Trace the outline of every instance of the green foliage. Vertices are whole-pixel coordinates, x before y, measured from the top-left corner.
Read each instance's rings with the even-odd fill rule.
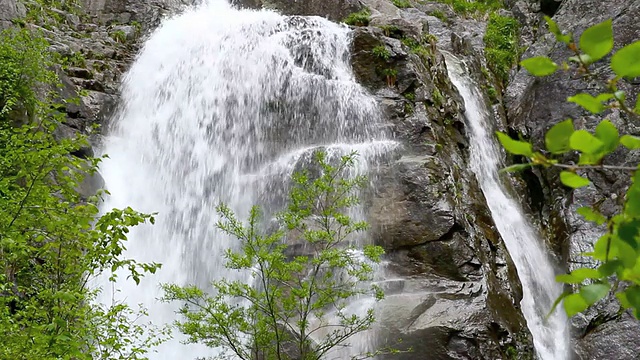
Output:
[[[595,206],[581,208],[576,211],[588,221],[605,226],[606,232],[593,245],[593,250],[583,254],[598,265],[594,268],[588,267],[577,268],[569,274],[559,275],[557,281],[573,285],[574,292],[567,292],[557,299],[554,309],[562,300],[566,313],[571,316],[583,311],[613,291],[623,307],[632,309],[636,317],[640,318],[640,173],[638,165],[630,167],[605,164],[607,157],[622,145],[631,150],[640,149],[640,138],[628,134],[620,136],[617,128],[608,119],[602,119],[593,132],[582,129],[576,131],[572,120],[568,119],[553,126],[545,135],[546,155],[541,152],[534,152],[530,144],[510,139],[507,135],[498,132],[498,136],[507,151],[526,156],[530,160],[529,166],[560,167],[560,180],[566,187],[577,188],[590,185],[590,180],[576,173],[589,171],[608,170],[627,172],[631,174],[631,184],[628,188],[620,211],[609,216],[601,215]],[[640,107],[637,99],[634,105],[627,103],[626,95],[619,87],[621,82],[640,75],[640,41],[636,41],[613,54],[610,65],[616,76],[601,81],[599,92],[594,94],[582,93],[569,97],[568,101],[576,104],[595,116],[610,109],[618,109],[632,119],[640,120]],[[549,28],[559,42],[567,45],[574,54],[568,61],[575,65],[563,64],[562,70],[588,76],[589,83],[598,78],[591,70],[592,63],[607,58],[613,48],[612,22],[608,20],[593,26],[583,32],[577,45],[572,34],[564,34],[551,18],[546,18]],[[535,75],[544,76],[551,72],[551,59],[524,60],[522,65]],[[554,156],[572,152],[579,155],[578,164],[564,164]]]
[[[397,70],[393,68],[383,68],[381,72],[383,76],[387,77],[386,78],[387,86],[391,87],[395,86],[395,85],[397,78]]]
[[[476,16],[485,14],[504,7],[503,0],[434,0],[437,2],[447,4],[451,6],[456,13],[463,15],[474,15]]]
[[[368,26],[370,21],[371,11],[367,8],[366,8],[358,12],[353,13],[347,16],[343,21],[345,24],[355,26]]]
[[[437,87],[434,87],[432,94],[432,98],[435,105],[437,106],[441,106],[443,105],[445,100],[444,97],[440,91]]]
[[[401,8],[407,8],[412,7],[411,3],[407,0],[392,0],[393,3],[396,7]]]
[[[56,54],[56,63],[62,64],[63,68],[74,67],[79,67],[84,68],[87,66],[86,59],[82,53],[78,52],[72,52],[71,54],[65,55],[60,55]]]
[[[30,117],[34,117],[38,100],[37,90],[40,84],[54,82],[55,75],[42,66],[51,62],[47,52],[48,43],[40,36],[32,36],[28,30],[11,28],[0,32],[0,87],[0,120],[5,121],[5,117],[10,111],[20,109],[26,110]]]
[[[321,172],[316,178],[305,172],[295,174],[288,207],[277,216],[279,227],[278,231],[264,232],[260,210],[254,207],[251,211],[248,222],[244,225],[224,204],[216,208],[222,219],[217,225],[222,231],[238,239],[241,244],[241,251],[226,251],[227,268],[247,272],[258,286],[224,279],[212,282],[213,294],[193,286],[164,285],[165,301],[177,301],[185,305],[179,311],[183,319],[177,323],[178,328],[188,336],[189,342],[200,342],[212,347],[220,347],[243,360],[261,359],[291,359],[285,348],[293,349],[299,359],[320,359],[331,350],[345,345],[345,341],[355,334],[369,329],[375,320],[373,310],[369,308],[363,316],[352,314],[344,308],[348,302],[358,296],[370,294],[379,300],[384,296],[379,287],[363,285],[372,279],[373,267],[384,251],[378,246],[366,246],[363,252],[364,260],[357,255],[358,250],[350,245],[353,236],[367,228],[366,222],[355,221],[345,214],[347,210],[358,203],[357,191],[366,182],[362,176],[347,178],[342,176],[355,161],[354,154],[342,157],[338,166],[331,166],[324,153],[318,152],[315,157]],[[286,254],[287,241],[303,242],[311,255],[300,255],[289,259]],[[327,330],[325,337],[311,337],[323,328]]]
[[[372,49],[372,52],[375,56],[384,60],[388,60],[391,56],[391,54],[384,44],[379,46],[377,46]]]
[[[57,83],[46,41],[26,30],[8,30],[0,33],[0,229],[0,353],[0,359],[86,360],[95,359],[142,359],[150,346],[160,341],[166,333],[150,328],[146,334],[142,325],[133,322],[137,312],[123,304],[95,305],[94,301],[99,290],[92,290],[87,285],[91,279],[105,271],[124,270],[136,283],[144,273],[155,271],[160,265],[139,263],[123,257],[129,227],[153,221],[153,217],[130,209],[114,209],[100,216],[98,209],[99,196],[83,200],[76,190],[86,177],[95,173],[99,159],[81,159],[72,155],[88,144],[85,137],[57,140],[52,133],[66,118],[56,110],[60,105],[52,101]]]
[[[127,39],[126,36],[125,32],[121,30],[117,30],[110,33],[110,37],[119,43],[125,43]]]
[[[570,139],[575,130],[571,119],[569,119],[559,123],[555,125],[546,133],[545,138],[545,142],[547,150],[553,154],[561,154],[567,152],[571,149],[570,146]]]
[[[426,46],[434,47],[437,40],[432,34],[428,34],[423,37],[420,42],[410,37],[406,37],[401,39],[402,43],[409,48],[411,52],[419,56],[425,62],[429,60],[432,56],[432,51]]]
[[[535,57],[524,60],[520,63],[524,68],[532,74],[536,76],[547,76],[553,74],[557,69],[557,64],[556,64],[548,58],[543,56]]]
[[[516,155],[532,156],[533,152],[532,146],[527,142],[523,141],[513,140],[512,138],[505,134],[498,132],[497,135],[499,140],[505,149],[509,152]]]
[[[434,10],[432,11],[428,14],[437,18],[443,22],[448,22],[449,20],[444,12],[443,12],[439,10]]]
[[[381,24],[380,29],[382,29],[386,37],[387,36],[393,36],[401,33],[401,31],[397,26],[393,25],[382,25]]]
[[[515,18],[503,16],[496,13],[492,13],[489,18],[484,38],[485,46],[485,53],[487,65],[496,77],[503,89],[509,78],[509,73],[511,69],[517,62],[520,56],[519,37],[519,23]]]
[[[611,67],[618,76],[626,78],[634,78],[640,76],[640,63],[636,60],[640,58],[640,42],[635,42],[617,51],[613,56],[611,62]]]
[[[24,2],[27,9],[26,20],[29,23],[36,23],[48,29],[52,29],[54,27],[58,27],[64,24],[66,20],[60,12],[55,10],[60,10],[71,14],[75,14],[79,15],[81,11],[81,7],[78,0],[27,0]]]
[[[614,44],[612,26],[612,20],[608,20],[600,24],[591,27],[584,31],[580,38],[580,48],[590,57],[591,63],[599,60],[611,52]]]

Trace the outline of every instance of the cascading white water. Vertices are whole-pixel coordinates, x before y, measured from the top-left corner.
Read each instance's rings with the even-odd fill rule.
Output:
[[[569,340],[566,317],[562,311],[556,310],[546,321],[545,318],[555,300],[562,293],[562,286],[555,281],[554,268],[536,231],[526,218],[517,201],[509,196],[497,173],[502,166],[502,157],[495,140],[491,115],[477,85],[469,77],[462,62],[447,54],[447,65],[451,81],[457,88],[465,102],[465,112],[470,139],[470,166],[476,177],[484,194],[495,224],[516,267],[523,288],[522,310],[533,337],[535,349],[538,357],[543,360],[564,360],[569,358]]]
[[[216,215],[214,208],[220,202],[227,203],[242,219],[254,203],[277,209],[286,198],[284,183],[292,171],[301,167],[314,149],[323,148],[330,154],[343,154],[355,150],[359,152],[357,172],[366,173],[369,166],[395,146],[394,142],[386,139],[375,100],[355,81],[349,63],[349,28],[315,17],[285,17],[273,12],[236,10],[222,0],[212,0],[163,23],[148,40],[123,83],[121,108],[114,120],[114,127],[105,141],[104,152],[111,157],[102,164],[101,170],[111,195],[104,205],[105,209],[127,206],[146,212],[159,212],[155,225],[138,227],[132,231],[127,255],[141,261],[158,261],[164,265],[157,274],[143,279],[139,287],[123,281],[117,284],[118,296],[133,304],[142,303],[150,309],[151,320],[158,325],[175,321],[174,307],[155,301],[160,295],[158,283],[196,284],[204,287],[214,278],[250,280],[224,268],[224,250],[238,245],[236,241],[223,236],[215,229]],[[176,341],[163,345],[153,359],[185,359],[214,354],[203,348],[187,347]],[[363,209],[356,209],[352,216],[363,217]],[[114,294],[104,293],[106,302]]]

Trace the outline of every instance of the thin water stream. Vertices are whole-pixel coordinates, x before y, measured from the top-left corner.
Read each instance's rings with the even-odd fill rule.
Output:
[[[447,64],[451,81],[457,88],[465,102],[465,112],[471,145],[469,163],[478,180],[492,215],[495,224],[516,267],[523,291],[523,298],[521,302],[522,311],[532,334],[537,355],[542,360],[566,360],[569,356],[569,339],[566,317],[562,311],[555,311],[548,320],[544,320],[555,300],[562,292],[562,285],[556,282],[554,268],[543,242],[535,229],[526,218],[522,209],[516,200],[509,195],[497,173],[503,166],[501,153],[498,148],[494,134],[493,116],[487,107],[477,84],[472,81],[462,61],[448,55]]]

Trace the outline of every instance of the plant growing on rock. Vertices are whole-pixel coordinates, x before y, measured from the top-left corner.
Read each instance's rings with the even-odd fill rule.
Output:
[[[484,38],[485,46],[485,55],[488,67],[493,73],[497,79],[500,90],[504,89],[509,78],[509,72],[517,63],[520,56],[519,35],[519,22],[514,18],[492,13],[489,18]]]
[[[384,44],[379,46],[377,46],[372,49],[372,53],[377,57],[386,61],[387,60],[391,57],[391,54]]]
[[[407,8],[412,7],[411,3],[407,0],[392,0],[393,3],[396,7],[401,8]]]
[[[100,216],[97,206],[100,200],[97,196],[84,200],[77,191],[79,186],[96,171],[99,159],[75,157],[87,143],[86,138],[58,139],[53,133],[66,119],[57,109],[61,106],[53,101],[57,94],[46,91],[57,86],[57,77],[50,69],[52,65],[47,43],[42,37],[27,30],[10,29],[0,33],[0,209],[0,335],[2,339],[0,358],[5,359],[141,359],[151,346],[163,338],[162,330],[158,334],[149,326],[150,336],[145,336],[143,325],[131,321],[138,313],[124,304],[100,305],[94,303],[99,289],[91,289],[88,285],[90,280],[104,271],[124,269],[135,282],[147,272],[154,272],[160,265],[139,263],[122,256],[130,227],[153,221],[153,216],[129,209],[114,209]]]
[[[451,6],[456,13],[467,16],[468,15],[473,15],[477,16],[484,15],[489,12],[503,8],[504,5],[502,0],[435,0],[435,2],[443,3]]]
[[[387,86],[391,87],[395,86],[397,79],[397,70],[393,68],[386,68],[382,70],[382,74],[386,77]]]
[[[264,359],[321,359],[333,349],[344,346],[352,336],[370,328],[375,321],[373,309],[369,309],[362,315],[352,314],[345,307],[350,300],[363,295],[381,299],[383,295],[379,287],[364,285],[372,279],[373,267],[383,253],[379,246],[365,246],[362,252],[348,244],[351,236],[366,229],[367,223],[352,220],[344,212],[358,202],[356,190],[364,184],[364,177],[346,178],[341,175],[355,162],[354,155],[343,156],[337,166],[330,165],[324,153],[320,152],[315,156],[321,173],[315,178],[305,172],[295,174],[288,207],[277,216],[280,229],[269,233],[262,230],[260,211],[255,206],[250,212],[248,222],[244,225],[224,204],[216,208],[222,219],[217,225],[222,231],[238,239],[241,245],[240,251],[227,250],[227,268],[249,273],[256,286],[241,281],[219,280],[212,282],[212,293],[194,286],[164,285],[165,301],[178,301],[185,304],[179,312],[183,319],[177,322],[179,329],[188,336],[190,342],[201,342],[213,347],[219,347],[243,360]],[[304,242],[311,255],[286,256],[287,239]],[[319,332],[327,332],[322,337]]]
[[[371,14],[369,9],[366,8],[358,12],[353,13],[347,16],[343,21],[345,24],[355,26],[368,26],[370,21]]]
[[[576,128],[572,118],[554,125],[545,135],[546,150],[535,151],[529,142],[513,139],[502,133],[497,134],[500,141],[508,152],[526,157],[530,162],[511,166],[508,170],[518,170],[533,166],[559,169],[562,184],[573,189],[589,186],[591,182],[588,178],[591,172],[607,170],[630,173],[630,183],[618,212],[610,216],[602,215],[595,206],[582,207],[576,211],[588,221],[604,226],[604,233],[593,245],[593,250],[583,254],[598,266],[577,268],[568,274],[558,276],[557,281],[572,285],[574,291],[565,292],[557,301],[556,306],[561,300],[567,313],[571,316],[583,311],[613,291],[623,307],[632,309],[636,318],[640,318],[640,173],[638,166],[620,166],[607,163],[608,156],[621,147],[632,151],[640,149],[640,137],[627,134],[620,136],[618,130],[610,120],[604,118],[597,126],[594,132]],[[609,109],[616,109],[627,116],[630,121],[640,121],[640,97],[631,101],[621,87],[622,83],[640,76],[640,40],[616,51],[610,58],[609,66],[613,75],[606,78],[592,71],[592,64],[606,59],[613,49],[614,44],[612,22],[608,20],[585,30],[580,37],[579,42],[575,42],[572,34],[564,34],[548,16],[546,20],[557,41],[566,45],[575,54],[560,66],[545,55],[522,60],[521,65],[535,76],[548,76],[558,71],[573,72],[591,82],[600,82],[599,91],[592,93],[579,93],[567,99],[594,115],[599,115]],[[577,164],[563,161],[567,155],[578,156]]]
[[[125,43],[127,39],[127,37],[126,33],[122,30],[115,30],[117,31],[113,31],[110,35],[112,39],[119,43]]]

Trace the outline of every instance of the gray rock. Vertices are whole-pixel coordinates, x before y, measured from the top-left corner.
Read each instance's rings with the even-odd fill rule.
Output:
[[[24,17],[26,14],[26,10],[24,6],[20,1],[12,0],[0,0],[0,30],[6,29],[12,25],[12,21]]]
[[[127,41],[131,41],[135,39],[138,35],[138,31],[134,26],[128,25],[117,25],[119,26],[114,26],[110,29],[112,34],[115,32],[120,32],[124,34],[125,38]]]
[[[445,165],[436,157],[404,157],[394,164],[387,179],[379,178],[378,181],[382,184],[378,195],[374,200],[370,209],[370,214],[373,236],[379,240],[381,245],[389,249],[396,249],[407,246],[415,246],[440,239],[451,230],[454,225],[454,218],[453,211],[454,205],[448,190],[453,186],[448,177],[443,177]]]

